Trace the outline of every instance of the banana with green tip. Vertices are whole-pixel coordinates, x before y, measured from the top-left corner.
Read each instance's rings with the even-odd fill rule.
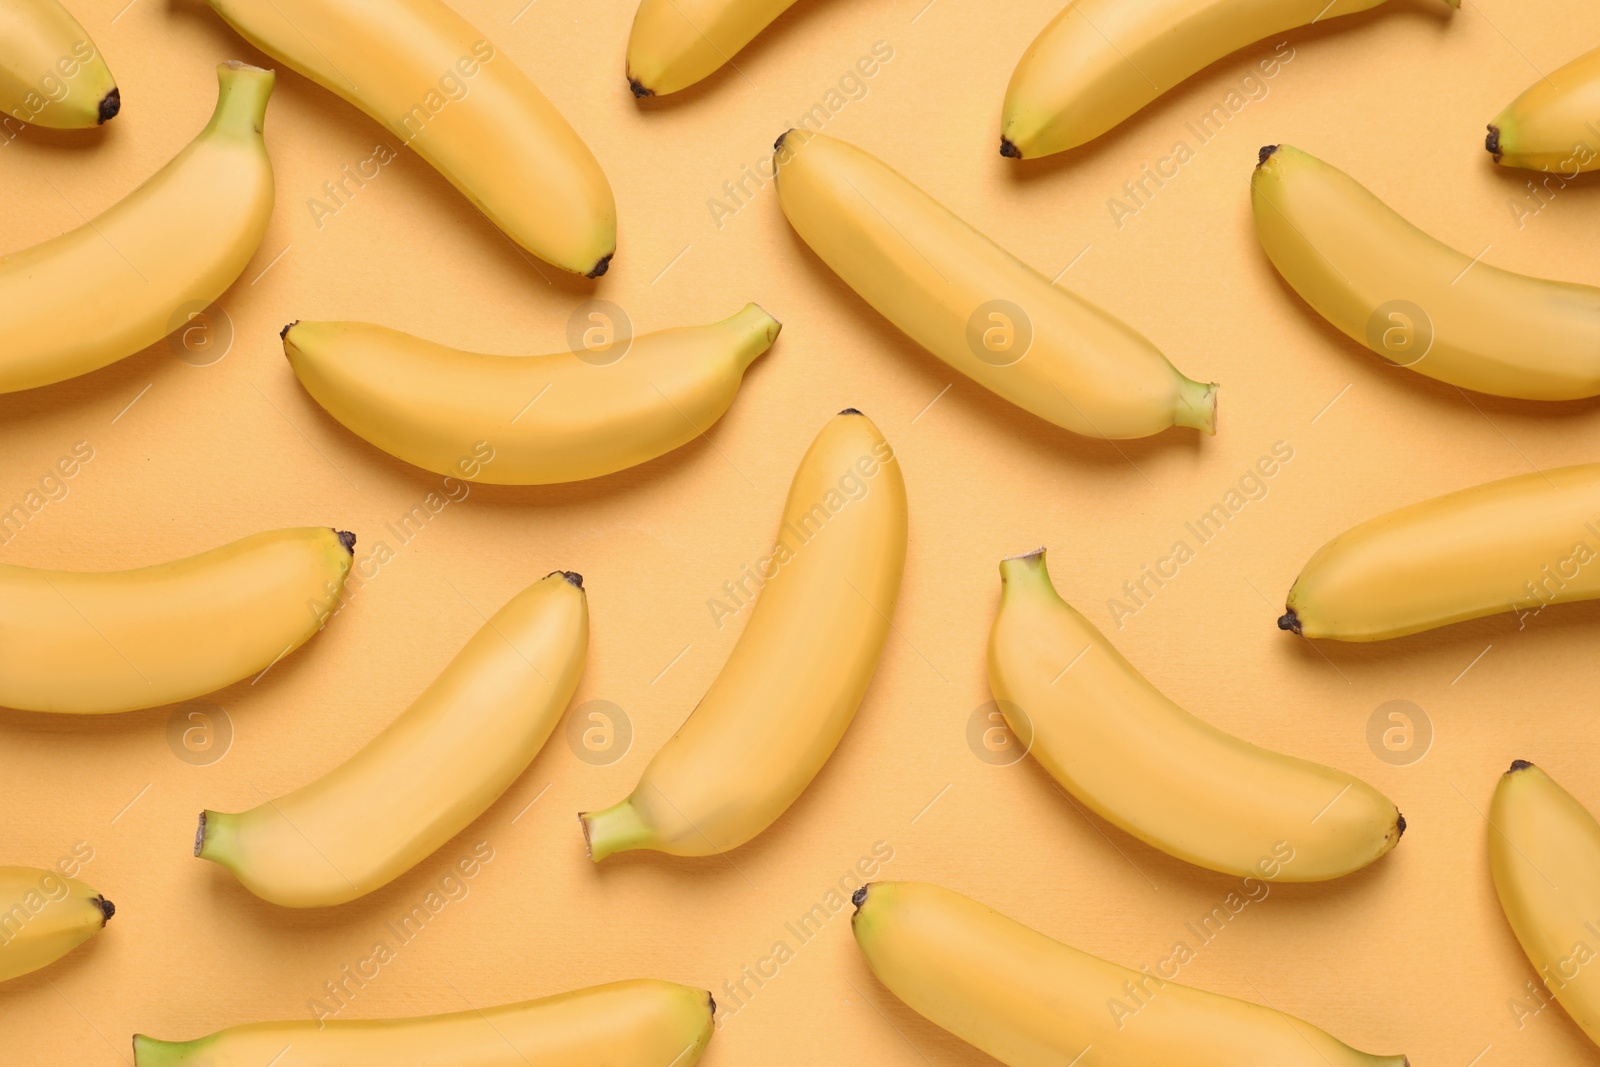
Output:
[[[1507,166],[1551,172],[1564,179],[1600,168],[1600,47],[1541,77],[1501,112],[1488,127],[1486,147],[1496,162]]]
[[[116,116],[120,109],[120,92],[106,62],[83,26],[56,0],[9,0],[0,6],[0,112],[25,123],[57,129],[92,128]]]
[[[797,0],[640,0],[627,45],[626,76],[635,97],[667,95],[699,82],[730,62],[735,55]]]
[[[101,931],[117,910],[104,896],[81,882],[48,870],[10,866],[0,868],[0,981],[6,981],[50,965]]]

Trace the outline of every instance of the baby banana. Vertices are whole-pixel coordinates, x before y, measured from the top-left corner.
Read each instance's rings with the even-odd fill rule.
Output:
[[[267,901],[287,907],[318,907],[345,903],[378,889],[416,865],[481,815],[525,769],[542,747],[568,703],[582,673],[588,643],[588,613],[580,575],[557,571],[518,594],[494,615],[407,710],[352,757],[307,786],[241,814],[201,813],[194,854],[230,869],[249,890]]]
[[[1058,426],[1091,437],[1122,439],[1150,436],[1176,424],[1215,433],[1217,385],[1193,382],[1177,371],[1151,343],[1112,315],[1057,286],[987,238],[871,154],[827,136],[792,129],[776,142],[778,196],[791,225],[824,262],[889,321],[947,364],[1014,404]]]
[[[856,940],[878,980],[916,1012],[1011,1067],[1157,1067],[1406,1067],[1404,1056],[1376,1056],[1356,1051],[1311,1024],[1266,1007],[1189,987],[1100,959],[1048,937],[949,889],[917,882],[873,882],[855,892],[852,925]]]
[[[0,393],[46,385],[96,370],[149,346],[188,321],[185,309],[197,310],[221,296],[244,269],[264,234],[273,203],[273,175],[261,135],[264,112],[274,83],[274,73],[233,61],[218,67],[219,98],[209,125],[171,162],[113,207],[76,229],[33,247],[0,257]]]
[[[1520,275],[1476,261],[1425,234],[1344,173],[1293,147],[1281,145],[1263,148],[1251,185],[1255,228],[1261,244],[1280,274],[1314,310],[1343,332],[1392,362],[1438,380],[1484,393],[1531,400],[1567,400],[1600,395],[1600,288]]]
[[[1568,178],[1582,172],[1600,169],[1600,49],[1595,49],[1542,77],[1518,97],[1489,125],[1486,147],[1498,164],[1552,172]]]
[[[361,1067],[693,1067],[714,1034],[714,1004],[708,992],[660,980],[628,980],[569,992],[536,1000],[428,1017],[363,1021],[308,1020],[240,1025],[189,1042],[170,1042],[134,1036],[134,1067]]]
[[[591,858],[598,861],[616,852],[644,848],[681,856],[705,856],[730,850],[752,839],[779,818],[818,773],[854,717],[884,645],[901,580],[908,538],[905,489],[895,452],[868,418],[849,408],[827,424],[806,453],[792,482],[773,553],[759,565],[761,591],[751,616],[721,673],[682,727],[653,757],[632,795],[606,810],[579,814]]]
[[[733,400],[748,366],[772,344],[781,325],[752,303],[732,318],[711,325],[667,330],[634,338],[622,357],[600,365],[578,351],[544,356],[500,356],[459,351],[381,326],[348,322],[296,322],[283,330],[283,347],[296,374],[315,400],[355,434],[407,462],[439,474],[463,476],[462,461],[484,440],[494,448],[494,463],[479,466],[473,480],[502,484],[545,484],[593,478],[644,463],[695,439],[721,417]]]
[[[1341,771],[1257,747],[1201,721],[1162,694],[1128,662],[1092,624],[1058,595],[1047,574],[1044,549],[1001,562],[1002,598],[989,638],[989,680],[998,705],[1013,732],[1059,783],[1105,819],[1156,848],[1191,863],[1223,873],[1292,882],[1320,881],[1340,877],[1375,861],[1394,847],[1406,827],[1394,804],[1366,783]]]
[[[627,48],[626,75],[636,97],[666,95],[697,83],[725,65],[759,33],[794,4],[796,0],[640,0]]]
[[[115,914],[115,906],[90,887],[52,871],[23,867],[0,867],[0,982],[46,967],[98,933]]]
[[[20,121],[49,128],[73,129],[94,127],[114,117],[120,109],[120,94],[109,68],[83,26],[56,0],[9,0],[0,6],[0,111]]]
[[[206,694],[263,671],[302,644],[321,628],[351,566],[355,535],[320,527],[266,531],[185,559],[128,571],[108,572],[53,571],[0,564],[0,706],[32,711],[90,714],[120,712],[163,705]]]

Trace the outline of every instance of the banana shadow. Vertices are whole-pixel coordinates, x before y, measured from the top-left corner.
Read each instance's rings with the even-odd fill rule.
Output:
[[[173,348],[176,343],[170,335],[106,366],[69,379],[25,390],[0,394],[0,424],[6,433],[38,436],[44,428],[69,424],[71,417],[86,415],[98,407],[104,414],[108,425],[149,386],[152,392],[160,389],[163,380],[182,371]],[[104,428],[88,432],[79,427],[75,432],[97,445]],[[228,298],[225,294],[216,301],[221,304]],[[71,444],[63,437],[62,446]]]
[[[115,936],[117,921],[115,914],[104,929],[57,960],[39,969],[0,983],[0,1004],[18,1005],[24,998],[53,992],[60,995],[58,984],[70,980],[83,969],[94,965],[94,957],[99,953],[101,942],[108,936]],[[113,905],[117,904],[116,893],[107,894]]]
[[[9,147],[24,154],[36,154],[51,160],[47,165],[55,167],[81,166],[87,161],[75,157],[98,150],[108,142],[113,142],[120,136],[115,118],[97,126],[85,129],[55,129],[6,118],[0,120],[0,147]]]

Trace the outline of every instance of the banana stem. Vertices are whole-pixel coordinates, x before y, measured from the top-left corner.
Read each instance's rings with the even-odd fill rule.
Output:
[[[1197,429],[1209,435],[1216,434],[1217,416],[1217,383],[1199,383],[1184,378],[1180,383],[1177,401],[1174,408],[1173,421],[1175,425]]]
[[[236,816],[207,810],[202,812],[199,818],[194,847],[194,856],[227,866],[231,865],[230,847],[236,840]]]
[[[591,859],[598,862],[613,854],[646,846],[653,838],[653,832],[629,799],[602,811],[580,813],[579,817]]]
[[[1000,564],[1003,592],[1008,593],[1016,589],[1040,590],[1047,589],[1053,593],[1054,589],[1049,577],[1046,564],[1046,550],[1043,546],[1023,555],[1003,559]]]
[[[181,1067],[185,1064],[191,1062],[190,1053],[196,1051],[195,1046],[200,1042],[171,1042],[159,1040],[137,1034],[133,1036],[134,1067]]]
[[[243,138],[257,138],[262,132],[265,109],[275,83],[275,71],[256,67],[236,60],[230,60],[218,65],[219,94],[214,114],[203,133]]]
[[[780,332],[782,324],[758,305],[751,303],[722,324],[743,335],[737,353],[737,358],[742,368],[747,368],[754,360],[768,349]]]

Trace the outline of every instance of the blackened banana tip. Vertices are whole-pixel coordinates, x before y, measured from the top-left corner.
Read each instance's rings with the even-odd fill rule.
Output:
[[[1533,767],[1531,762],[1521,759],[1516,759],[1511,764],[1506,774],[1509,774]]]
[[[852,407],[841,410],[838,414],[842,416],[860,416],[863,414],[860,410]]]
[[[572,571],[559,570],[551,572],[547,577],[559,574],[569,583],[580,590],[584,590],[583,580],[583,576],[579,573]]]
[[[1302,625],[1297,615],[1293,609],[1289,609],[1276,621],[1280,630],[1292,632],[1299,636],[1302,632]]]
[[[102,914],[102,928],[115,915],[116,911],[115,905],[102,895],[97,897],[92,901],[100,910]]]
[[[287,333],[296,325],[298,325],[300,320],[294,320],[281,328],[279,335],[281,341],[286,340]]]
[[[113,87],[98,103],[98,123],[103,124],[118,115],[121,109],[120,94],[120,88]]]
[[[1490,123],[1487,127],[1487,135],[1485,139],[1485,145],[1486,149],[1497,163],[1501,160],[1502,154],[1500,143],[1501,134],[1499,128]]]
[[[646,86],[636,78],[629,77],[629,86],[635,98],[640,99],[654,96],[656,92]]]
[[[1402,839],[1407,827],[1407,822],[1403,814],[1397,812],[1397,818],[1396,822],[1397,830],[1396,840]]]
[[[1270,157],[1277,151],[1279,145],[1268,145],[1260,148],[1258,155],[1258,166],[1265,164]]]
[[[357,538],[353,532],[347,531],[335,530],[336,536],[345,549],[353,556]]]
[[[1022,154],[1015,144],[1003,135],[1000,140],[1000,153],[1003,157],[1017,159],[1022,159]]]
[[[609,268],[610,263],[616,252],[612,252],[607,254],[598,261],[591,271],[586,274],[587,278],[594,279],[598,278],[606,274]]]
[[[857,912],[865,903],[871,883],[867,883],[856,890],[852,895],[851,900]]]

